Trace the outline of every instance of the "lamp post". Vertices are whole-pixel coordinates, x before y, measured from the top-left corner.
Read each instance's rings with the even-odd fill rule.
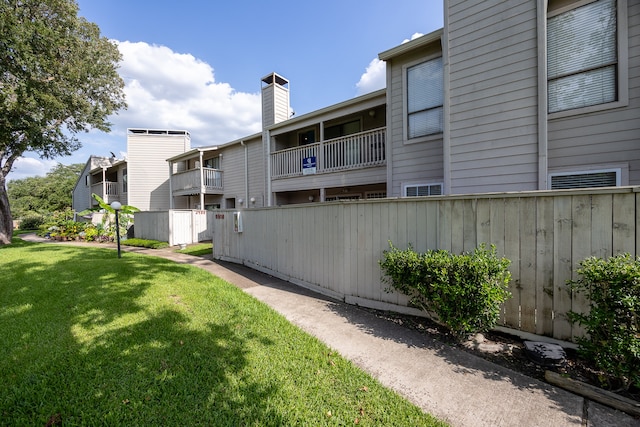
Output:
[[[119,223],[119,211],[122,207],[121,203],[117,201],[113,201],[110,205],[113,210],[114,208],[115,214],[116,226],[116,230],[117,248],[118,258],[121,258],[120,234]]]

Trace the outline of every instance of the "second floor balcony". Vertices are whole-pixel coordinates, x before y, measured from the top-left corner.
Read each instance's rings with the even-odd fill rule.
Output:
[[[175,173],[171,177],[171,186],[173,194],[177,195],[194,194],[220,194],[223,190],[223,171],[218,169],[213,169],[204,167]]]
[[[306,159],[315,158],[316,162],[315,173],[318,174],[386,165],[386,127],[372,130],[353,134],[346,136],[320,142],[277,151],[271,154],[271,178],[276,179],[301,176],[305,173],[303,163]]]
[[[114,201],[123,202],[120,198],[119,186],[119,182],[103,181],[91,185],[91,192],[96,194],[102,198],[107,204],[109,204]],[[94,201],[94,203],[98,203]]]

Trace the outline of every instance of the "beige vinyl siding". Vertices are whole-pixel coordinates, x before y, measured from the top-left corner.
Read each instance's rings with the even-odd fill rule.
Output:
[[[221,166],[224,176],[224,198],[245,198],[245,170],[244,149],[245,148],[238,143],[226,148],[222,152],[222,159]]]
[[[184,153],[190,149],[189,135],[128,134],[127,151],[128,159],[128,176],[129,180],[128,197],[129,204],[143,211],[169,210],[170,206],[169,181],[169,170],[166,159]]]
[[[73,192],[72,209],[76,212],[82,211],[91,207],[91,187],[86,185],[86,178],[94,166],[93,157],[91,157],[86,164],[74,188]]]
[[[341,172],[326,173],[274,180],[272,181],[272,191],[277,192],[296,191],[310,189],[315,189],[335,187],[345,187],[381,183],[386,182],[386,168],[383,166],[349,170]]]
[[[266,204],[265,195],[265,185],[266,173],[264,168],[265,166],[263,160],[263,148],[261,139],[257,139],[246,143],[248,147],[248,160],[249,198],[255,198],[255,203],[248,205],[251,207],[261,207]]]
[[[449,91],[450,153],[451,193],[460,193],[524,190],[537,189],[538,148],[537,131],[537,56],[536,3],[524,0],[497,3],[478,0],[465,1],[451,0],[444,13],[448,13]]]
[[[582,166],[596,167],[600,165],[627,165],[629,170],[629,183],[623,181],[622,185],[640,185],[640,3],[628,0],[628,51],[629,105],[625,107],[549,120],[549,171],[569,169],[577,170]]]
[[[391,153],[388,163],[391,181],[387,190],[388,197],[400,197],[402,193],[402,184],[408,182],[441,182],[443,178],[442,138],[438,135],[421,138],[416,138],[416,142],[406,140],[405,125],[405,88],[403,74],[406,70],[406,65],[437,57],[442,50],[439,41],[425,48],[394,58],[390,62],[390,79],[389,83],[390,99],[390,119],[387,124],[388,142]]]

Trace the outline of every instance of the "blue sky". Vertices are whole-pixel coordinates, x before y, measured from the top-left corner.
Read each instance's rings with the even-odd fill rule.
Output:
[[[78,0],[80,15],[99,25],[103,35],[117,42],[123,55],[120,73],[125,81],[128,109],[111,118],[114,125],[111,133],[93,132],[79,135],[84,147],[70,156],[44,161],[31,152],[18,161],[8,179],[45,174],[56,164],[84,163],[91,154],[108,156],[111,151],[121,157],[126,154],[126,129],[132,127],[189,130],[192,137],[192,146],[219,144],[260,131],[260,78],[274,70],[290,81],[291,106],[298,116],[357,96],[384,87],[384,64],[377,60],[378,53],[396,46],[418,34],[425,34],[443,27],[443,0],[372,0],[364,2],[349,0],[255,2],[247,0],[216,2],[208,0],[187,0],[180,2],[161,0]]]

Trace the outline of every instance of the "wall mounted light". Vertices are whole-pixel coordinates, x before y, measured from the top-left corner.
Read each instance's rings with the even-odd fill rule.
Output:
[[[251,203],[254,204],[255,204],[256,200],[255,197],[251,197],[250,200]]]
[[[238,204],[241,205],[242,205],[244,201],[242,198],[238,198],[240,199],[237,199]]]
[[[308,198],[309,201],[312,202],[313,202],[314,198],[313,194],[312,196],[311,194]]]

